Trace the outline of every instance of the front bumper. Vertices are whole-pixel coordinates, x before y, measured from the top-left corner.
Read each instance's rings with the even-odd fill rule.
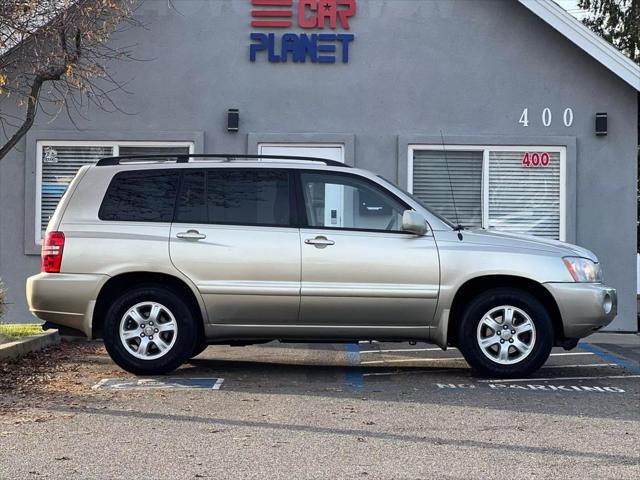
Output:
[[[583,338],[609,324],[617,314],[617,293],[615,289],[607,287],[601,284],[583,283],[546,283],[544,285],[554,297],[561,313],[564,334],[566,338]]]
[[[41,273],[27,279],[26,288],[27,303],[32,314],[41,319],[51,323],[65,326],[82,332],[91,339],[93,309],[100,289],[109,277],[105,275],[81,274],[61,274]]]

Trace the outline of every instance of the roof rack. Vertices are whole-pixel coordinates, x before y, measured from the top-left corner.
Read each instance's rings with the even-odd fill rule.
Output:
[[[321,162],[328,166],[346,167],[350,166],[338,161],[321,158],[298,156],[276,155],[256,155],[234,154],[156,154],[152,155],[142,155],[124,156],[108,157],[100,159],[95,166],[107,166],[120,165],[129,161],[154,161],[159,162],[164,161],[171,162],[174,158],[176,163],[189,163],[190,159],[195,158],[216,159],[222,162],[232,162],[240,160],[249,160],[253,159],[262,160],[277,160],[294,161]]]

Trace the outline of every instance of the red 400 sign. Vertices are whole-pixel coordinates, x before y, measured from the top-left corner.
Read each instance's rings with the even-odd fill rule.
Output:
[[[522,163],[522,167],[545,167],[549,166],[550,162],[550,157],[548,153],[526,152],[523,158]]]

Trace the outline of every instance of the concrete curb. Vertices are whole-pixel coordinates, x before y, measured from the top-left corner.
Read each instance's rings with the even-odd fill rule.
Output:
[[[38,351],[48,346],[52,345],[59,344],[61,340],[57,330],[52,330],[44,333],[24,338],[16,341],[3,344],[0,344],[0,360],[16,359],[32,352]]]

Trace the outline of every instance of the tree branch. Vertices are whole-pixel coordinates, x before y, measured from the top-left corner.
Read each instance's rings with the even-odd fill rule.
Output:
[[[112,62],[134,60],[129,45],[105,45],[109,37],[123,25],[137,26],[142,25],[131,15],[143,0],[75,0],[71,2],[59,0],[0,0],[0,44],[9,48],[0,58],[0,76],[2,80],[0,91],[0,102],[10,102],[9,98],[15,98],[19,113],[15,115],[8,107],[0,112],[0,135],[6,143],[0,143],[0,161],[22,139],[34,124],[38,112],[50,116],[52,122],[59,113],[65,111],[76,128],[75,115],[86,120],[83,114],[86,99],[86,107],[94,105],[106,112],[123,112],[111,96],[115,91],[126,94],[125,84],[114,79],[105,67]],[[48,105],[55,105],[54,115],[46,110]],[[5,126],[10,126],[13,132],[7,132]]]
[[[9,151],[23,138],[32,126],[34,122],[37,110],[38,102],[41,90],[44,82],[52,80],[59,80],[64,72],[62,69],[56,69],[35,77],[31,86],[26,116],[22,124],[12,136],[0,149],[0,159],[4,158]]]

